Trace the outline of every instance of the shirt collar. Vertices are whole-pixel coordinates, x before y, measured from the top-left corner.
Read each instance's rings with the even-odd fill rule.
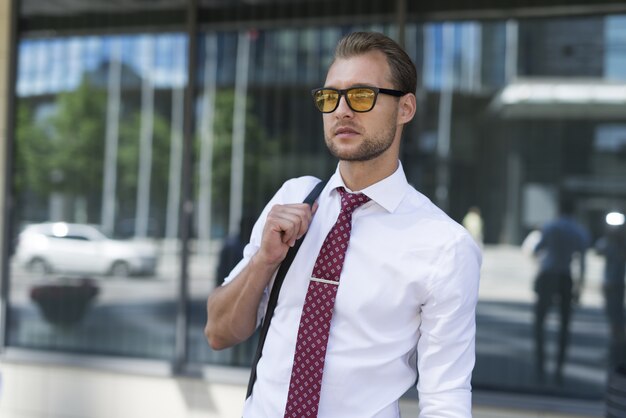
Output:
[[[395,172],[391,175],[364,189],[359,191],[381,206],[389,212],[394,212],[397,208],[404,197],[408,183],[400,161],[398,161],[398,166]],[[338,187],[343,187],[348,191],[352,192],[345,184],[340,174],[338,165],[336,171],[329,180],[327,189],[329,194],[333,192]]]

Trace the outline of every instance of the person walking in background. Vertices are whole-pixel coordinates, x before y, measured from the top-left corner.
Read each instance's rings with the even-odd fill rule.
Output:
[[[243,258],[244,249],[250,237],[254,222],[254,218],[248,215],[243,215],[239,223],[239,227],[237,233],[226,237],[220,250],[216,272],[215,281],[216,286],[221,286],[224,279],[229,273]],[[252,344],[240,344],[233,347],[230,360],[230,365],[241,366],[248,365],[252,354]]]
[[[471,206],[462,221],[462,225],[467,229],[477,243],[481,246],[483,245],[483,220],[481,216],[480,208],[476,206]]]
[[[242,260],[244,249],[250,237],[254,221],[252,217],[243,215],[239,223],[239,228],[236,234],[226,237],[220,250],[217,268],[216,271],[216,285],[219,286],[223,283],[223,280],[236,265]]]
[[[312,91],[316,107],[322,114],[326,145],[340,163],[312,207],[299,203],[320,180],[307,176],[287,181],[266,206],[256,224],[242,262],[226,277],[225,284],[208,295],[205,333],[211,347],[218,350],[241,342],[250,336],[263,319],[273,278],[288,250],[298,238],[307,233],[283,283],[258,366],[256,383],[244,406],[243,418],[310,417],[327,418],[400,417],[398,399],[415,383],[419,372],[420,417],[471,418],[471,375],[475,361],[475,318],[481,257],[480,250],[468,232],[407,183],[399,157],[402,129],[416,113],[416,68],[402,48],[391,39],[379,33],[356,32],[348,35],[339,42],[323,88]]]
[[[569,330],[572,302],[578,302],[583,287],[585,270],[585,254],[590,242],[589,235],[585,228],[576,222],[573,217],[574,210],[573,201],[567,198],[562,198],[559,205],[560,209],[560,214],[558,218],[548,223],[542,228],[541,237],[535,248],[534,252],[540,261],[539,272],[534,283],[534,289],[537,295],[535,306],[535,322],[534,326],[535,340],[536,369],[538,380],[545,382],[545,364],[544,325],[547,312],[555,301],[559,302],[560,324],[557,359],[554,376],[557,383],[561,384],[563,380],[563,369],[569,337]],[[572,263],[574,259],[578,260],[579,267],[575,284],[572,272]]]
[[[622,225],[607,225],[607,230],[604,236],[598,240],[595,246],[597,253],[605,257],[605,262],[603,278],[603,290],[606,314],[609,321],[611,335],[608,360],[610,370],[626,363],[626,344],[624,306],[624,299],[626,267],[626,226]]]

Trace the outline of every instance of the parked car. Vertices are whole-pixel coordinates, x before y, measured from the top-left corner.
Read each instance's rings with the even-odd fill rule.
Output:
[[[133,275],[154,275],[157,263],[156,248],[151,243],[127,240],[115,240],[108,237],[94,225],[59,222],[52,223],[29,224],[18,236],[15,258],[17,263],[38,274],[46,274],[54,272],[63,272],[87,274],[101,274],[126,277]]]

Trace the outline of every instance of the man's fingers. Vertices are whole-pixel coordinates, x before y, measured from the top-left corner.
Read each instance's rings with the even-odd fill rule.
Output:
[[[298,216],[290,216],[284,213],[278,215],[278,225],[281,235],[281,241],[285,244],[292,246],[295,241],[301,220]]]
[[[319,206],[318,201],[317,203],[317,199],[313,204],[311,210],[311,214],[314,215],[317,210]]]
[[[306,233],[312,216],[311,209],[305,204],[296,204],[292,205],[283,205],[275,206],[270,213],[268,220],[272,221],[274,230],[282,234],[281,241],[286,244],[293,246],[296,240]]]
[[[288,204],[286,205],[275,205],[269,212],[267,217],[263,234],[260,252],[266,261],[273,264],[279,263],[283,260],[287,250],[287,246],[294,246],[297,239],[303,236],[307,231],[312,218],[313,213],[317,210],[317,204],[314,204],[312,208],[307,204]]]

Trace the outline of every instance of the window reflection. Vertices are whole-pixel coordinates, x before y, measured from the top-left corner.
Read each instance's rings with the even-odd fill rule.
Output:
[[[472,206],[480,213],[484,246],[484,265],[479,309],[478,360],[474,378],[475,387],[600,398],[604,386],[606,349],[596,342],[608,338],[601,288],[603,259],[593,251],[587,251],[587,281],[580,303],[574,310],[570,342],[562,381],[538,381],[534,371],[533,305],[536,297],[532,286],[538,270],[537,259],[522,244],[527,235],[555,216],[558,196],[565,193],[574,196],[577,218],[598,238],[602,233],[601,214],[612,200],[624,206],[624,190],[616,185],[612,192],[597,183],[624,171],[624,161],[593,166],[601,152],[592,152],[591,144],[606,124],[591,109],[600,98],[594,91],[606,91],[602,80],[582,82],[569,79],[574,68],[548,82],[562,86],[558,96],[577,103],[582,120],[571,120],[571,110],[552,105],[549,113],[528,108],[523,115],[498,109],[494,104],[497,97],[506,97],[526,79],[534,87],[540,82],[533,77],[550,71],[559,75],[560,64],[532,61],[550,59],[532,53],[545,38],[528,33],[538,25],[548,34],[558,33],[570,21],[540,21],[421,24],[408,25],[407,49],[422,67],[421,112],[417,122],[408,129],[403,164],[415,186],[443,206],[460,222]],[[255,187],[260,180],[251,167],[244,169],[243,199],[250,199],[243,207],[255,215],[284,178],[311,173],[325,178],[336,164],[325,155],[319,118],[308,105],[307,89],[322,83],[333,52],[324,41],[344,31],[321,27],[317,29],[253,31],[246,40],[250,41],[246,117],[257,122],[259,131],[278,144],[277,154],[245,154],[244,161],[280,158],[266,178],[267,186],[261,194]],[[211,185],[224,191],[213,196],[211,227],[217,242],[233,243],[236,235],[232,227],[232,201],[227,198],[232,178],[226,177],[223,182],[213,178]],[[237,68],[237,62],[225,65],[225,60],[236,60],[241,34],[206,35],[217,43],[213,50],[206,48],[206,66]],[[240,355],[233,352],[212,353],[199,350],[194,360],[240,364]],[[546,340],[549,351],[557,344],[558,317],[549,315],[546,325]],[[214,273],[221,245],[215,245],[211,256],[200,262],[219,284],[224,273]],[[226,83],[216,80],[215,101],[237,88],[235,75]],[[578,19],[572,24],[595,28],[603,22],[594,19]],[[217,173],[216,164],[230,165],[231,150],[224,159],[213,158],[213,173]],[[251,140],[253,133],[246,131],[245,150],[255,146]],[[202,302],[211,285],[207,284],[196,296]],[[581,76],[596,67],[578,67]],[[212,90],[206,84],[202,104]],[[224,126],[234,128],[230,120]],[[556,367],[548,360],[548,369]],[[449,144],[441,149],[443,139]]]
[[[533,19],[514,21],[408,22],[405,35],[406,48],[421,70],[417,120],[406,129],[401,159],[410,182],[460,222],[472,209],[479,217],[484,256],[478,312],[477,359],[473,387],[599,399],[602,395],[609,361],[610,331],[605,313],[605,256],[595,248],[619,214],[626,213],[623,98],[626,43],[622,16]],[[52,222],[101,227],[114,242],[155,248],[155,271],[137,277],[111,271],[113,260],[101,249],[89,268],[107,264],[97,271],[74,270],[28,260],[18,239],[12,272],[10,345],[139,357],[172,359],[179,256],[178,228],[182,158],[182,132],[187,39],[180,34],[24,39],[20,42],[15,187],[18,196],[16,232]],[[391,25],[339,26],[320,24],[307,27],[206,31],[198,33],[198,83],[194,92],[194,214],[190,261],[189,361],[196,364],[212,363],[244,366],[249,363],[256,338],[235,349],[213,353],[203,339],[206,296],[227,274],[217,266],[234,263],[249,234],[249,225],[284,180],[299,175],[329,176],[337,163],[327,154],[319,114],[313,107],[309,91],[322,85],[338,38],[352,29],[373,29],[391,33],[397,29]],[[586,253],[585,285],[579,302],[574,305],[567,354],[561,382],[548,376],[538,380],[534,373],[534,284],[540,261],[532,251],[544,224],[556,217],[560,195],[573,198],[575,218],[589,231],[593,245]],[[83,292],[82,318],[59,331],[35,301],[50,293],[76,299]],[[546,350],[556,350],[560,322],[553,309],[546,318]],[[546,370],[554,370],[554,361],[548,355]],[[86,255],[69,261],[87,261]],[[71,248],[73,256],[84,250]]]
[[[17,208],[15,251],[12,259],[11,326],[8,339],[12,346],[124,356],[168,359],[173,356],[178,264],[176,238],[172,225],[178,217],[179,170],[170,170],[170,166],[180,166],[181,120],[181,92],[186,80],[186,38],[180,34],[95,36],[23,40],[19,49],[15,181]]]

